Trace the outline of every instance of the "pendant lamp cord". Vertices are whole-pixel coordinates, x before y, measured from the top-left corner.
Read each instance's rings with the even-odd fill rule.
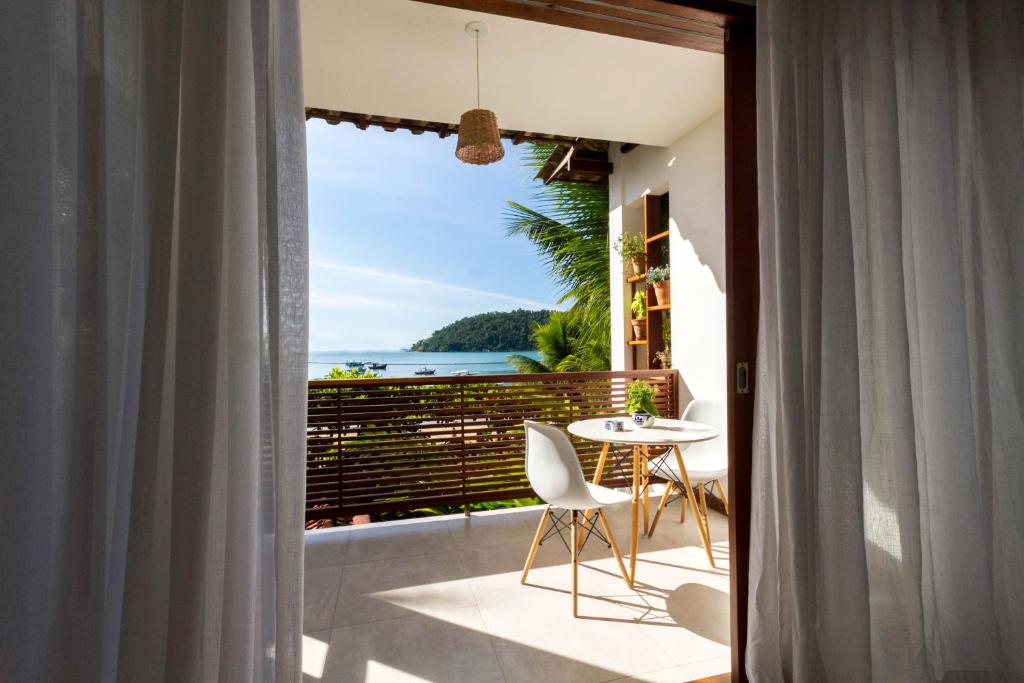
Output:
[[[477,96],[477,109],[480,109],[480,76],[479,53],[479,40],[480,34],[479,30],[475,30],[476,62],[476,74]]]

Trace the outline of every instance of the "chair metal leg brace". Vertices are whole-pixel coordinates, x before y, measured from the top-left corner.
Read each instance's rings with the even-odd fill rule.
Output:
[[[557,513],[552,512],[550,516],[551,524],[549,528],[539,541],[538,546],[542,544],[557,533],[567,550],[571,551],[566,538],[565,531],[571,531],[571,524],[564,521],[565,517],[571,513],[567,509]],[[584,518],[579,523],[583,537],[578,544],[578,552],[582,552],[591,534],[595,535],[611,549],[612,545],[608,538],[597,528],[598,516],[596,515],[589,519]]]
[[[619,477],[624,476],[625,469],[624,465],[628,463],[632,464],[632,448],[628,449],[617,449],[611,448],[609,444],[604,445],[609,448],[602,451],[602,458],[595,476],[593,483],[598,484],[600,483],[606,471],[610,469]],[[584,520],[589,521],[591,514],[590,509],[584,512]],[[584,532],[580,543],[584,543],[588,533]],[[609,455],[611,459],[609,464]]]
[[[539,547],[543,542],[556,535],[570,553],[572,560],[573,584],[573,614],[577,615],[577,580],[579,555],[592,533],[610,548],[626,583],[631,586],[630,578],[626,571],[621,555],[612,535],[606,515],[600,508],[596,509],[596,513],[591,520],[582,519],[578,511],[563,510],[559,512],[553,512],[553,508],[547,507],[543,513],[521,577],[521,583],[525,583]],[[584,539],[579,539],[580,533],[586,531]],[[599,520],[603,528],[603,532],[597,528]],[[569,522],[564,521],[567,514],[570,518]],[[566,529],[569,533],[566,539]]]

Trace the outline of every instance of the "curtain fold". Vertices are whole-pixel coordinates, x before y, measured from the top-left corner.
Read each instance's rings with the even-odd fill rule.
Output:
[[[80,2],[9,2],[0,6],[0,86],[5,114],[0,179],[5,204],[0,245],[0,413],[0,521],[3,547],[0,553],[0,680],[296,680],[300,679],[307,317],[307,244],[304,123],[296,0],[194,2],[179,0]]]
[[[758,0],[759,172],[762,294],[755,452],[747,670],[752,680],[839,681],[1024,680],[1024,374],[1024,5],[1014,0],[968,3],[951,0],[836,1]]]

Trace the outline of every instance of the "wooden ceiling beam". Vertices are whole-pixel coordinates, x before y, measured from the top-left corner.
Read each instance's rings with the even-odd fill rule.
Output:
[[[543,184],[547,185],[557,180],[559,176],[568,165],[575,151],[575,147],[570,147],[563,157],[547,175],[543,179]]]
[[[613,170],[613,164],[605,159],[589,158],[581,155],[577,155],[570,159],[566,169],[567,173],[572,174],[577,173],[601,176],[610,176]]]
[[[706,0],[688,1],[685,5],[659,0],[619,0],[613,3],[606,0],[416,0],[425,3],[522,19],[594,32],[723,54],[726,30],[732,22],[752,16],[754,8],[725,0]]]
[[[536,177],[546,185],[555,182],[583,182],[595,184],[604,183],[613,170],[613,164],[607,160],[607,152],[587,149],[587,139],[578,139],[573,145],[557,147]]]

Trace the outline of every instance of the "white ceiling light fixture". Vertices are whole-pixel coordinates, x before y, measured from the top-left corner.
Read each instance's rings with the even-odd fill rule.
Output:
[[[479,40],[487,35],[487,26],[482,22],[474,21],[467,24],[465,28],[467,34],[474,38],[476,45],[476,65],[477,107],[462,114],[460,120],[457,147],[455,153],[456,157],[466,163],[477,165],[485,165],[502,159],[504,155],[495,113],[492,111],[480,108]]]

